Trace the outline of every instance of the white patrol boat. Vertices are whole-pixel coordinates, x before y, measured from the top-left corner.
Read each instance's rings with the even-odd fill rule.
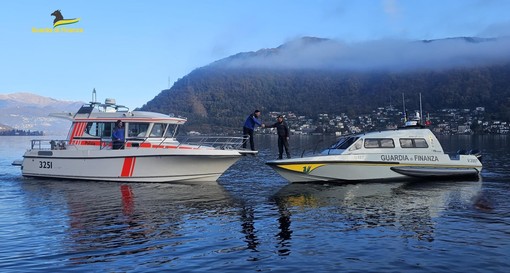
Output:
[[[107,99],[104,104],[93,102],[84,105],[75,113],[50,114],[50,116],[68,119],[73,122],[66,140],[32,140],[30,149],[26,151],[21,162],[15,160],[14,165],[21,165],[22,175],[26,177],[36,177],[127,182],[192,182],[215,181],[245,153],[254,153],[250,151],[239,150],[244,140],[242,137],[203,137],[199,136],[181,141],[176,140],[177,128],[186,122],[185,119],[152,112],[132,111],[123,106],[116,105],[114,99]],[[124,124],[125,141],[121,149],[113,149],[112,134],[117,120],[121,120]]]
[[[444,153],[442,146],[433,133],[428,129],[411,122],[405,127],[400,129],[359,134],[343,137],[329,148],[314,156],[290,159],[270,161],[266,163],[290,182],[335,181],[341,182],[375,180],[411,178],[432,178],[477,177],[482,169],[482,164],[479,159],[479,152],[459,153],[452,155]]]

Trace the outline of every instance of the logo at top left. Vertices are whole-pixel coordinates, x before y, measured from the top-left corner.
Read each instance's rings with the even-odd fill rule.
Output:
[[[51,16],[55,16],[55,18],[53,22],[53,28],[57,27],[58,26],[72,24],[76,23],[80,21],[80,18],[66,19],[65,20],[60,10],[55,10],[51,15]]]
[[[47,27],[40,28],[34,27],[32,27],[32,32],[35,33],[81,33],[83,32],[83,28],[74,28],[66,26],[69,25],[77,23],[80,21],[80,18],[65,19],[60,10],[55,10],[54,12],[49,15],[56,17],[53,21],[53,28]]]

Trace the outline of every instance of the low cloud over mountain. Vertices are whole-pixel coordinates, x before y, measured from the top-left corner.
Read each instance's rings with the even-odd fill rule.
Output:
[[[414,41],[390,39],[353,43],[348,43],[336,40],[307,37],[294,40],[272,49],[264,49],[254,52],[241,53],[221,60],[213,64],[234,68],[304,69],[327,69],[357,71],[392,71],[399,72],[411,70],[441,70],[459,67],[469,67],[481,65],[504,63],[510,60],[510,55],[507,50],[510,46],[510,37],[497,38],[476,38],[466,37],[419,41]]]

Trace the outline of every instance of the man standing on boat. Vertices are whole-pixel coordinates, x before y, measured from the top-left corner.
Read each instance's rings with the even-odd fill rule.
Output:
[[[250,146],[251,150],[255,152],[255,147],[253,137],[254,130],[256,126],[259,126],[264,127],[264,124],[261,123],[259,119],[258,119],[261,114],[260,110],[255,110],[254,113],[250,114],[247,118],[244,124],[243,129],[243,137],[245,137],[249,136]],[[246,141],[244,141],[243,144],[243,148],[246,148]]]
[[[290,154],[288,141],[289,139],[290,132],[288,126],[284,120],[283,116],[279,115],[277,118],[277,122],[272,125],[265,126],[265,128],[277,128],[278,142],[279,155],[278,159],[282,159],[283,151],[284,147],[287,157],[287,158],[291,158]]]
[[[113,149],[124,149],[125,139],[125,134],[123,124],[121,120],[117,120],[112,136],[113,143],[112,146]]]

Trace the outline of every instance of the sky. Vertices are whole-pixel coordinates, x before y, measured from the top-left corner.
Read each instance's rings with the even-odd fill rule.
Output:
[[[60,100],[81,101],[90,101],[92,90],[96,88],[98,100],[102,101],[106,98],[115,98],[118,103],[133,108],[141,106],[193,70],[234,54],[275,47],[303,36],[333,39],[348,45],[372,43],[389,40],[427,40],[451,37],[476,37],[489,38],[510,36],[510,1],[506,0],[259,0],[192,0],[98,1],[94,0],[58,1],[19,0],[0,2],[0,94],[27,92]],[[51,13],[59,8],[65,19],[80,18],[79,22],[64,26],[68,29],[79,29],[83,32],[34,32],[33,29],[53,29],[53,17]]]

